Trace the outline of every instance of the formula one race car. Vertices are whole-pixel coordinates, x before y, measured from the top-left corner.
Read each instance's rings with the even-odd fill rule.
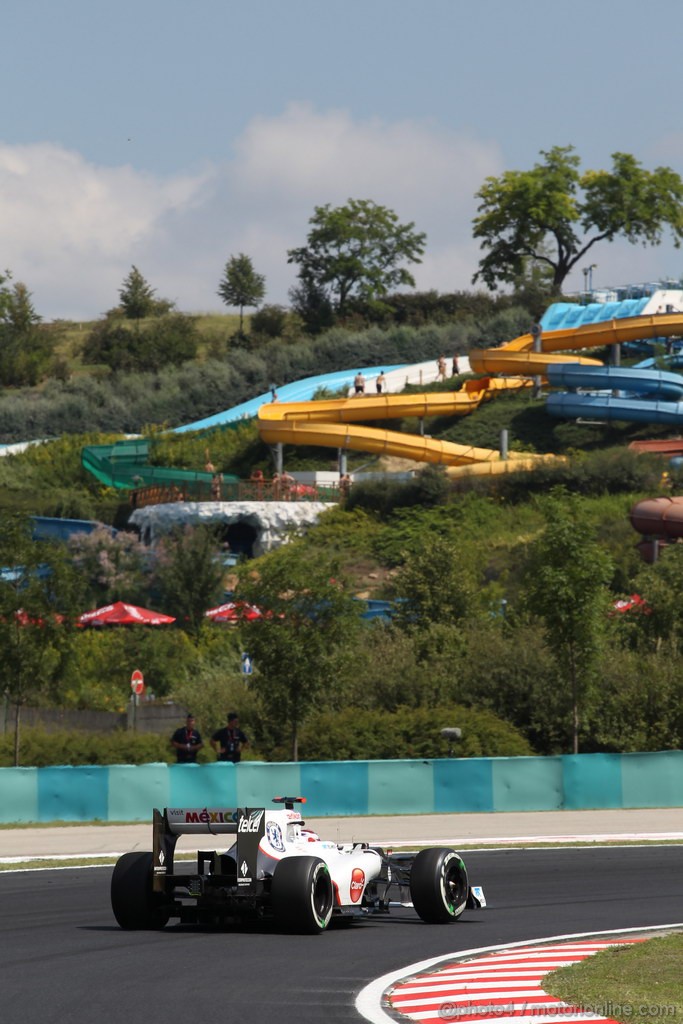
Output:
[[[363,843],[339,844],[322,840],[307,828],[294,805],[305,801],[298,797],[277,797],[273,802],[284,806],[277,809],[255,808],[154,810],[152,853],[126,853],[116,862],[111,881],[111,900],[115,919],[124,929],[160,929],[172,918],[193,923],[224,926],[248,917],[272,921],[277,929],[301,933],[318,933],[336,920],[345,922],[372,913],[388,913],[391,907],[413,907],[425,923],[445,923],[457,920],[466,908],[486,906],[482,888],[469,886],[466,868],[460,856],[451,848],[428,848],[415,853],[394,853]],[[196,864],[178,862],[174,871],[174,851],[178,837],[183,834],[236,835],[235,844],[226,852],[198,851]]]

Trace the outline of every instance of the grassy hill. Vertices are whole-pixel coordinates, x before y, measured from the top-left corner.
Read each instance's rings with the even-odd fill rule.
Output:
[[[438,468],[426,467],[407,483],[385,480],[353,486],[349,504],[326,513],[300,544],[301,558],[316,566],[331,557],[356,596],[393,599],[407,594],[407,575],[435,549],[446,551],[443,565],[432,565],[418,583],[433,592],[435,612],[428,622],[405,620],[390,628],[364,625],[330,664],[331,685],[301,737],[306,756],[334,756],[349,728],[345,714],[358,723],[364,715],[367,736],[380,736],[376,724],[391,716],[408,734],[417,709],[438,717],[436,709],[456,706],[490,713],[520,734],[524,747],[506,738],[504,750],[549,753],[569,749],[567,699],[558,686],[558,664],[541,622],[528,609],[529,555],[547,527],[547,499],[552,493],[581,496],[581,526],[611,561],[608,597],[643,592],[657,612],[636,620],[606,618],[598,671],[583,709],[582,750],[670,749],[683,741],[683,611],[683,575],[663,564],[649,569],[641,563],[627,513],[635,500],[661,493],[663,461],[628,451],[630,439],[666,435],[667,428],[618,423],[586,425],[549,418],[542,400],[520,393],[499,396],[468,417],[434,419],[428,426],[431,436],[496,449],[502,428],[508,430],[511,449],[566,455],[564,462],[499,477],[447,480]],[[140,430],[153,441],[154,459],[169,466],[202,469],[207,446],[218,469],[246,477],[254,466],[271,467],[270,455],[253,425],[196,436],[164,434],[164,427],[209,415],[268,388],[269,383],[366,363],[415,361],[465,347],[467,338],[477,339],[469,324],[464,338],[460,324],[351,331],[336,329],[316,339],[264,341],[252,346],[232,346],[217,336],[228,330],[227,318],[206,318],[206,346],[195,361],[153,373],[124,374],[78,363],[78,339],[88,326],[70,325],[61,344],[70,369],[66,380],[51,379],[32,389],[6,389],[0,396],[0,437],[6,441],[49,437],[53,440],[0,460],[0,511],[94,519],[124,527],[131,509],[126,497],[98,484],[80,466],[81,447]],[[262,753],[284,757],[280,723],[264,714],[255,689],[239,685],[240,634],[214,632],[192,639],[179,630],[150,637],[144,654],[160,696],[172,695],[209,717],[217,706],[238,705]],[[121,699],[121,665],[137,664],[143,652],[134,636],[120,633],[77,637],[76,652],[54,701],[68,707],[117,707]],[[335,466],[337,453],[330,449],[286,447],[287,469]],[[527,316],[523,311],[490,328],[508,338]],[[398,748],[394,733],[371,748],[375,757]],[[350,466],[380,467],[380,459],[352,452]],[[489,725],[481,752],[497,750]],[[394,428],[418,433],[417,422],[396,423]]]

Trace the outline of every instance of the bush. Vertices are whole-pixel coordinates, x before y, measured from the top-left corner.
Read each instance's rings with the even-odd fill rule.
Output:
[[[413,478],[405,482],[395,481],[390,478],[356,483],[350,492],[346,507],[350,510],[357,508],[377,512],[385,516],[397,509],[414,507],[429,508],[446,503],[450,488],[448,479],[442,467],[435,467],[428,465]]]
[[[199,337],[195,319],[179,313],[168,313],[154,319],[144,328],[131,328],[112,319],[104,319],[93,328],[83,347],[83,359],[90,363],[102,363],[115,371],[130,370],[154,371],[168,365],[179,365],[196,357]]]
[[[268,339],[274,339],[283,335],[287,322],[288,313],[283,306],[266,304],[251,316],[250,328],[253,333]]]
[[[21,729],[20,740],[20,764],[25,767],[46,767],[54,765],[88,765],[141,764],[153,762],[175,762],[175,756],[166,736],[118,730],[110,732],[63,731],[49,732],[36,728]],[[13,750],[14,738],[12,733],[6,733],[0,737],[0,768],[13,766]]]
[[[431,708],[402,707],[392,714],[382,710],[365,710],[349,707],[339,711],[320,713],[309,719],[302,729],[299,747],[301,760],[364,760],[408,758],[440,758],[448,755],[449,745],[441,736],[441,728],[457,726],[463,730],[462,740],[457,744],[456,756],[463,757],[529,756],[533,754],[532,748],[519,732],[487,710],[477,710],[457,705],[447,705]]]

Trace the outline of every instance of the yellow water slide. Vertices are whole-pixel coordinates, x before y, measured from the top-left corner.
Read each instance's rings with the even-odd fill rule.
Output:
[[[412,417],[422,419],[429,417],[467,415],[498,391],[529,386],[530,382],[521,378],[509,379],[486,378],[467,382],[461,391],[408,395],[364,395],[356,397],[308,402],[267,404],[259,407],[258,424],[261,437],[266,442],[341,448],[454,467],[468,467],[477,472],[500,472],[515,467],[527,466],[541,457],[512,454],[507,464],[496,451],[438,440],[427,436],[380,429],[364,425],[368,420],[372,421]]]
[[[601,366],[600,361],[575,354],[577,350],[649,338],[683,334],[683,313],[626,318],[544,333],[541,341],[543,352],[533,352],[533,336],[525,334],[495,349],[470,351],[470,367],[475,373],[511,375],[468,380],[460,391],[405,395],[382,394],[316,401],[264,404],[258,410],[259,435],[265,442],[347,449],[397,457],[449,467],[449,475],[459,475],[464,472],[487,475],[528,468],[556,458],[552,455],[535,455],[511,453],[504,460],[497,451],[437,440],[421,434],[409,434],[367,426],[367,422],[396,419],[467,415],[496,393],[531,386],[533,376],[542,376],[549,364],[570,362]]]
[[[574,362],[602,365],[599,361],[573,355],[576,350],[601,347],[624,342],[683,335],[683,313],[673,313],[615,319],[542,333],[542,353],[533,353],[533,340],[531,334],[525,334],[497,348],[488,350],[474,350],[469,353],[470,365],[475,373],[514,373],[542,375],[546,367],[552,364]]]

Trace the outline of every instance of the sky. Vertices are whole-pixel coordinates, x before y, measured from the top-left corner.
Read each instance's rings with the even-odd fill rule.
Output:
[[[482,254],[471,233],[477,192],[487,177],[530,168],[553,146],[574,146],[583,169],[610,169],[613,152],[631,152],[649,171],[664,164],[683,174],[682,72],[683,3],[663,0],[650,7],[635,0],[386,0],[124,0],[4,0],[0,70],[0,267],[25,284],[42,319],[95,319],[117,304],[123,280],[135,265],[158,294],[185,312],[227,312],[216,291],[230,256],[245,252],[266,282],[265,302],[286,305],[297,269],[287,263],[287,249],[305,245],[315,207],[366,198],[389,208],[428,237],[423,262],[411,268],[419,290],[446,292],[470,288]],[[657,248],[601,243],[587,253],[595,289],[683,276],[683,255],[667,237]],[[565,283],[565,292],[584,287],[583,264]]]

